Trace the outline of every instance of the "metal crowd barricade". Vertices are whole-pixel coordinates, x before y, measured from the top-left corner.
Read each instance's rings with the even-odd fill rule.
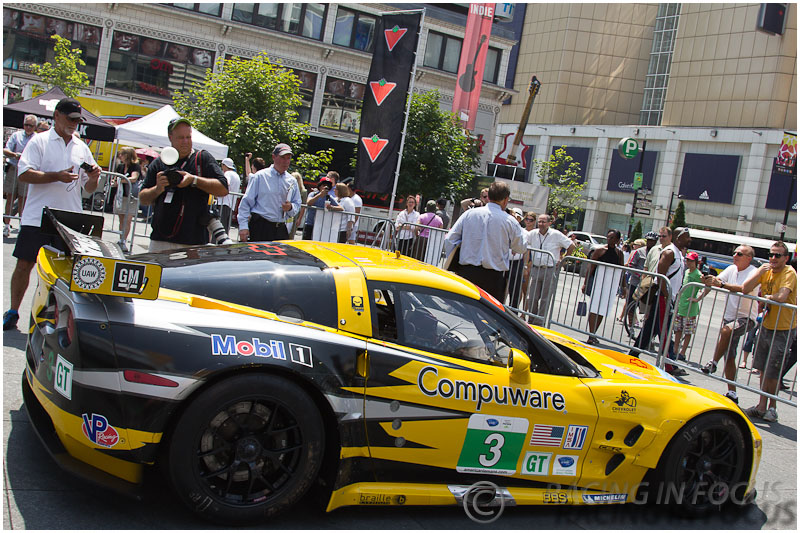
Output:
[[[90,204],[90,212],[100,211],[102,214],[106,205],[111,202],[113,215],[120,215],[132,217],[128,245],[129,250],[133,250],[133,246],[136,227],[136,215],[138,211],[138,197],[133,196],[133,187],[134,183],[128,177],[123,174],[107,171],[102,171],[98,185],[98,189],[102,186],[102,193],[104,201],[101,203],[95,201],[96,195],[101,191],[97,190],[89,196]],[[117,184],[117,195],[121,195],[124,208],[121,213],[116,211],[116,198],[110,198],[111,183],[114,179]],[[112,221],[109,229],[104,229],[104,232],[119,235],[120,241],[122,237],[122,230],[119,226],[117,230],[113,229],[117,223],[117,218],[112,215]],[[131,199],[136,199],[136,207],[131,213]],[[121,193],[120,189],[124,190],[123,184],[127,184],[128,194]]]
[[[4,193],[5,195],[5,183],[8,171],[13,169],[14,173],[14,177],[11,183],[11,191],[10,196],[5,199],[6,204],[11,207],[9,214],[7,216],[4,211],[4,218],[20,220],[21,216],[20,207],[24,208],[24,204],[27,194],[27,184],[22,188],[26,193],[23,195],[19,195],[19,186],[20,182],[17,174],[19,160],[16,167],[9,162],[5,162],[8,158],[4,158]],[[9,170],[5,170],[6,166]]]
[[[661,280],[665,281],[666,291],[665,300],[670,302],[671,290],[668,278],[664,275],[624,266],[620,266],[569,255],[562,260],[561,267],[556,270],[556,287],[551,298],[551,306],[544,325],[549,328],[556,326],[572,331],[588,335],[588,339],[600,341],[639,356],[643,354],[658,359],[660,346],[669,343],[669,335],[659,335],[663,330],[658,323],[658,302],[662,297]],[[627,304],[627,300],[619,296],[622,276],[629,272],[653,277],[652,290],[639,299]],[[589,295],[584,293],[583,289],[590,265],[596,265]],[[591,314],[602,318],[592,333],[590,325]],[[670,319],[668,314],[661,325],[666,328]],[[658,336],[658,345],[654,340]]]
[[[509,307],[517,311],[530,322],[539,325],[544,325],[551,305],[553,293],[557,284],[557,278],[555,273],[557,260],[552,253],[529,247],[526,252],[517,257],[512,255],[506,277],[506,302]]]
[[[677,361],[668,357],[666,345],[660,351],[660,364],[668,362],[692,372],[702,372],[701,367],[712,359],[720,342],[724,313],[728,297],[739,298],[737,309],[750,315],[750,320],[740,322],[745,324],[739,335],[737,330],[736,340],[731,336],[726,344],[719,347],[725,350],[717,363],[717,372],[708,374],[711,378],[787,404],[796,407],[797,380],[797,372],[796,368],[786,389],[781,390],[781,386],[792,367],[796,365],[796,329],[789,330],[789,339],[780,355],[781,361],[781,374],[778,380],[778,389],[775,394],[765,392],[760,389],[760,377],[739,366],[750,352],[755,359],[758,336],[770,335],[770,346],[777,334],[775,330],[769,330],[752,318],[751,310],[768,304],[770,313],[777,312],[779,318],[785,313],[791,313],[791,324],[797,325],[797,306],[784,303],[777,303],[767,299],[742,293],[732,293],[726,289],[706,286],[700,283],[690,283],[683,286],[678,293],[676,301],[686,292],[699,289],[698,297],[706,290],[713,296],[709,302],[708,295],[701,300],[697,331],[692,337],[690,346],[686,353],[687,361]],[[735,372],[732,380],[723,376],[727,353],[730,347],[734,347],[734,363]],[[673,313],[669,325],[671,333],[674,329],[677,313]],[[730,324],[736,328],[737,322]],[[764,366],[768,366],[769,360]]]
[[[229,194],[225,197],[215,199],[215,204],[219,209],[220,220],[225,227],[228,228],[228,233],[230,237],[230,230],[233,226],[232,225],[233,220],[238,207],[244,194],[243,193],[229,192]],[[233,201],[231,208],[227,213],[223,213],[222,204],[216,203],[220,200],[223,200],[228,197],[232,197]],[[238,243],[238,231],[236,231],[234,240]]]

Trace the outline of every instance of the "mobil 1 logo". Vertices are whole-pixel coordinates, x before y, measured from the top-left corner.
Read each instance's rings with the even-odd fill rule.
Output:
[[[112,289],[113,292],[118,292],[136,294],[140,294],[145,284],[145,265],[117,262],[115,268]]]

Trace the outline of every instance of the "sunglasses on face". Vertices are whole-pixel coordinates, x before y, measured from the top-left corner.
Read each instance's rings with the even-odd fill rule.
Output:
[[[781,253],[774,253],[770,252],[768,255],[769,258],[778,258],[783,257],[787,254]]]
[[[35,124],[24,124],[24,127],[34,127],[37,125]]]
[[[524,220],[527,222],[533,222],[536,220],[532,218],[525,218]]]
[[[738,251],[737,251],[732,254],[735,256],[745,256],[746,254],[742,252]]]

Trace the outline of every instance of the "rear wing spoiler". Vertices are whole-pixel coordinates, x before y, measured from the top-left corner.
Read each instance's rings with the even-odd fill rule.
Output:
[[[41,233],[56,236],[62,241],[61,251],[74,260],[70,278],[70,290],[76,292],[154,300],[158,298],[162,267],[157,264],[127,259],[117,245],[106,242],[101,239],[104,220],[102,216],[53,209],[44,207],[41,224]]]

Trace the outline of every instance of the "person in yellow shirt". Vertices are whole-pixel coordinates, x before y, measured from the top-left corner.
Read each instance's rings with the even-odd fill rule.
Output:
[[[776,395],[778,388],[778,381],[781,375],[781,368],[795,334],[796,310],[767,304],[767,315],[763,320],[755,351],[753,367],[761,370],[761,390],[766,393]],[[791,256],[785,243],[779,241],[770,246],[769,263],[763,265],[754,271],[742,285],[729,285],[716,278],[708,277],[708,284],[732,291],[749,293],[760,283],[762,291],[762,297],[777,303],[797,305],[797,272],[787,264]],[[758,405],[749,408],[744,411],[750,418],[759,418],[769,422],[777,422],[776,400],[771,398],[767,407],[767,396],[760,396]]]

